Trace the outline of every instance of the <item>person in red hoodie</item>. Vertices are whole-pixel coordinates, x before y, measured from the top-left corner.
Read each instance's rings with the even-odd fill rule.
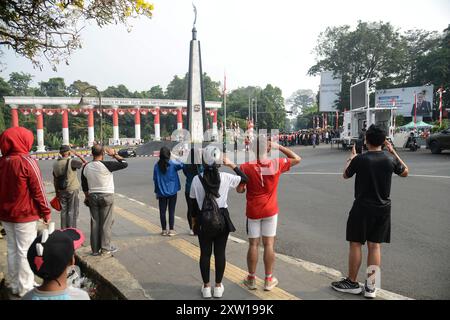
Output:
[[[32,147],[34,138],[32,132],[22,127],[15,127],[5,130],[0,136],[0,148],[2,156],[0,160],[0,220],[6,231],[9,287],[15,295],[22,296],[34,287],[34,276],[27,259],[27,251],[37,235],[37,223],[39,219],[43,219],[44,223],[49,224],[51,211],[46,196],[40,170],[36,161],[30,157],[29,153]]]

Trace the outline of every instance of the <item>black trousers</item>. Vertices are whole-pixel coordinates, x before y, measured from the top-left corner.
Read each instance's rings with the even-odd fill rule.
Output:
[[[174,195],[170,197],[159,197],[159,202],[160,218],[162,230],[166,230],[167,223],[166,220],[166,212],[168,206],[169,212],[169,224],[170,230],[174,230],[174,221],[176,204],[177,198],[177,194]]]
[[[210,283],[210,261],[213,249],[214,250],[215,264],[215,283],[221,283],[223,278],[224,273],[226,264],[226,258],[225,253],[229,232],[225,232],[213,238],[206,237],[200,234],[198,235],[200,247],[200,267],[202,278],[204,283]]]

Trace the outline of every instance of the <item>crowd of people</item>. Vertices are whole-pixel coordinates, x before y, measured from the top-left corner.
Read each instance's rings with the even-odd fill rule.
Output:
[[[56,196],[61,205],[61,230],[53,231],[50,207],[45,192],[39,167],[29,154],[33,143],[33,134],[25,128],[18,127],[5,130],[0,136],[0,148],[3,155],[0,159],[0,219],[6,231],[9,287],[13,293],[25,299],[41,300],[88,299],[86,294],[66,285],[67,267],[74,264],[74,252],[84,240],[83,232],[77,228],[79,206],[78,193],[80,185],[85,195],[85,205],[89,207],[91,217],[90,244],[93,256],[112,254],[118,250],[111,242],[111,231],[114,218],[114,172],[128,167],[128,163],[112,149],[97,144],[92,147],[93,161],[87,162],[67,145],[60,148],[60,158],[54,162],[53,173]],[[265,136],[257,136],[249,146],[255,158],[238,166],[225,156],[218,148],[211,146],[198,150],[192,149],[184,163],[166,147],[161,148],[159,158],[153,169],[154,192],[159,204],[161,227],[161,236],[175,236],[175,211],[178,191],[182,190],[178,173],[182,170],[186,177],[185,194],[190,234],[198,237],[200,252],[199,268],[203,281],[200,292],[204,298],[221,298],[225,291],[222,281],[226,266],[226,247],[229,233],[236,231],[229,212],[228,193],[231,189],[246,194],[246,226],[249,242],[247,257],[248,274],[242,282],[250,290],[256,290],[256,269],[261,241],[264,248],[264,290],[270,291],[279,284],[274,274],[275,248],[279,211],[277,196],[280,176],[301,162],[301,157],[286,146],[311,140],[313,145],[323,138],[326,144],[336,133],[332,131],[312,131],[279,135],[280,145]],[[350,244],[348,277],[331,285],[334,289],[343,292],[358,294],[362,291],[356,279],[361,263],[361,247],[367,242],[369,252],[368,265],[380,267],[381,261],[380,243],[390,243],[391,178],[394,173],[403,177],[408,176],[408,168],[388,141],[383,130],[373,124],[365,134],[366,151],[358,154],[354,146],[342,176],[347,179],[356,174],[355,199],[348,218],[346,239]],[[215,285],[211,290],[210,271],[210,260],[213,253],[215,258]],[[366,281],[364,291],[366,297],[376,297],[376,292],[373,283]],[[50,227],[37,236],[37,220]],[[285,157],[271,157],[272,150],[280,151]],[[37,286],[34,281],[34,274],[43,279],[43,283]],[[234,173],[220,171],[221,165],[229,167]],[[75,171],[81,169],[81,185]],[[116,161],[105,161],[105,154]],[[167,210],[170,216],[168,226],[166,221]],[[391,156],[382,151],[383,144]],[[71,154],[81,160],[71,159]]]
[[[322,143],[328,144],[332,142],[332,139],[341,137],[339,131],[332,129],[319,129],[315,130],[309,129],[311,130],[300,130],[295,132],[283,133],[279,135],[279,141],[281,145],[286,146],[293,146],[297,145],[310,146],[316,146]]]

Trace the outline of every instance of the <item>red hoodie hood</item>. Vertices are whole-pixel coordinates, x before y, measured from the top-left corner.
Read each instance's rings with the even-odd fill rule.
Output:
[[[5,156],[29,154],[33,144],[34,138],[33,133],[29,130],[23,127],[14,127],[6,130],[0,135],[0,149],[3,156]]]

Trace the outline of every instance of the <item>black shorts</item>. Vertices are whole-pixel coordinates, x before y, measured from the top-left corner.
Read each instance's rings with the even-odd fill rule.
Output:
[[[349,214],[346,232],[346,240],[352,242],[358,242],[363,244],[367,241],[375,243],[390,243],[391,223],[391,204],[383,207],[375,207],[359,204],[355,202]]]

